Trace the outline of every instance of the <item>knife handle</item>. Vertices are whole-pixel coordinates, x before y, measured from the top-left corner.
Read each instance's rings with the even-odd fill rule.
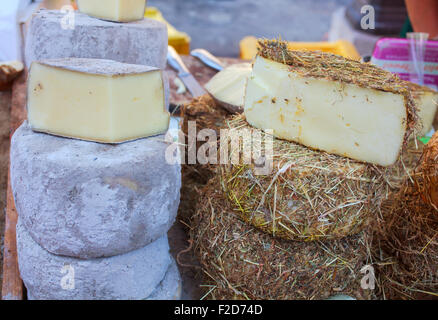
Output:
[[[188,68],[186,67],[184,63],[181,59],[179,55],[176,51],[172,46],[168,46],[167,60],[170,65],[177,71],[179,75],[188,74],[189,72]]]
[[[198,58],[199,59],[205,64],[210,67],[216,70],[221,71],[224,67],[222,63],[214,56],[211,53],[204,49],[196,49],[192,51],[191,50],[191,55]]]

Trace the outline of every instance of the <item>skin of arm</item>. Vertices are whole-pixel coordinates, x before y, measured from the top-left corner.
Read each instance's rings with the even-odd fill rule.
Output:
[[[429,33],[429,39],[438,38],[438,0],[405,0],[408,13],[410,19],[415,32],[424,32]]]

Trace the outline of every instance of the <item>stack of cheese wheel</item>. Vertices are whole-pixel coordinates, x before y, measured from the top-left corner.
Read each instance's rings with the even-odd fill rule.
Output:
[[[226,196],[239,217],[262,230],[279,237],[295,240],[318,240],[337,239],[358,233],[369,225],[390,188],[394,189],[406,173],[398,169],[415,165],[418,157],[411,157],[415,152],[410,152],[411,136],[419,132],[415,100],[408,86],[393,74],[371,65],[320,52],[296,52],[288,50],[286,44],[280,41],[261,41],[259,54],[254,63],[252,73],[248,79],[244,104],[244,116],[237,116],[227,122],[229,141],[241,137],[243,141],[242,149],[230,152],[230,157],[220,173]],[[254,152],[258,144],[265,154],[258,163]],[[261,166],[268,170],[263,174],[257,173]],[[221,142],[226,141],[225,136],[221,134]],[[242,156],[233,162],[239,152]],[[252,152],[245,151],[245,145]]]
[[[406,178],[412,174],[421,154],[422,145],[415,137],[425,131],[418,125],[425,122],[418,113],[418,100],[410,86],[395,75],[371,65],[320,52],[290,52],[282,41],[262,41],[247,83],[243,107],[245,114],[225,118],[220,135],[220,149],[216,152],[220,166],[212,168],[216,177],[208,182],[192,223],[192,237],[200,260],[206,274],[207,297],[218,299],[248,298],[253,299],[319,299],[342,293],[358,299],[378,298],[361,294],[360,270],[368,265],[370,227],[378,220],[382,202],[402,187]],[[344,274],[339,272],[346,264],[352,269]],[[200,145],[198,155],[208,149]],[[431,106],[432,115],[437,107]]]
[[[11,182],[19,220],[17,227],[17,238],[19,269],[30,299],[179,299],[181,292],[181,281],[178,269],[169,252],[167,233],[175,219],[179,202],[181,180],[180,165],[167,163],[165,157],[167,145],[164,135],[168,129],[170,118],[165,100],[168,90],[163,72],[167,49],[167,30],[164,24],[143,18],[146,1],[106,1],[82,0],[78,2],[81,13],[74,14],[74,28],[65,27],[65,14],[58,11],[39,11],[32,19],[26,46],[26,61],[30,67],[28,86],[28,118],[13,135],[11,149]]]

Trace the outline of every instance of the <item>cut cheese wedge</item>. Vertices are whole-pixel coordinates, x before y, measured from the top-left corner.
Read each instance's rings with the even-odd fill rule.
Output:
[[[28,120],[33,130],[49,133],[56,135],[92,141],[110,143],[117,143],[163,133],[168,129],[170,115],[165,109],[163,80],[161,71],[155,68],[139,65],[125,64],[109,60],[70,58],[32,62],[28,85]]]
[[[231,113],[242,113],[243,111],[244,97],[247,80],[252,70],[252,65],[249,63],[243,63],[239,64],[235,64],[225,68],[214,76],[205,86],[205,88],[214,99],[223,107]]]
[[[79,11],[94,17],[105,20],[120,22],[127,22],[139,20],[143,19],[145,11],[146,5],[146,0],[78,0],[78,7]]]
[[[312,148],[362,161],[385,166],[395,163],[404,142],[415,111],[408,106],[412,98],[407,90],[395,76],[375,67],[337,56],[320,52],[295,52],[281,49],[276,42],[269,42],[256,59],[251,76],[248,80],[245,99],[244,110],[248,123],[263,130],[272,129],[274,136],[296,142]],[[274,60],[287,62],[283,64]]]

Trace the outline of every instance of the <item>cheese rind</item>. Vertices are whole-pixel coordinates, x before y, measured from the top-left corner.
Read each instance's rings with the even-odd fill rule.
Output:
[[[33,130],[68,137],[107,143],[117,143],[167,132],[170,117],[169,113],[165,110],[164,87],[161,71],[154,68],[145,66],[124,64],[109,60],[66,58],[33,63],[30,72],[28,88],[28,120]]]
[[[264,130],[273,128],[274,136],[297,142],[312,148],[321,150],[358,160],[385,166],[391,165],[397,160],[405,137],[407,120],[407,112],[404,95],[356,86],[352,84],[307,77],[294,72],[292,67],[258,56],[253,67],[253,72],[248,81],[246,92],[244,110],[247,121],[253,126]]]
[[[78,9],[82,12],[96,18],[112,21],[119,22],[129,22],[143,19],[145,11],[146,5],[146,0],[108,0],[104,1],[100,0],[78,0]]]
[[[168,231],[174,222],[179,205],[181,181],[181,168],[179,164],[167,164],[166,157],[167,144],[163,135],[115,145],[96,143],[33,132],[26,121],[15,132],[11,141],[10,163],[11,183],[16,207],[21,219],[31,236],[45,249],[55,254],[76,257],[84,259],[113,256],[140,248],[156,240]]]
[[[172,259],[171,265],[170,265],[164,278],[162,281],[150,296],[144,300],[180,300],[182,295],[182,284],[181,279],[176,262]],[[35,298],[31,291],[28,288],[27,292],[27,296],[28,300],[40,300]]]
[[[182,295],[182,282],[180,274],[176,262],[172,258],[172,261],[163,280],[155,290],[146,300],[180,300]]]
[[[155,67],[164,70],[166,65],[167,49],[168,44],[167,27],[164,23],[151,19],[145,19],[124,24],[96,19],[79,12],[75,12],[72,20],[66,20],[66,14],[56,10],[42,10],[33,15],[26,38],[25,51],[25,61],[28,69],[33,61],[70,57],[83,58],[108,59],[125,63],[145,65]],[[70,28],[68,22],[72,22],[73,28]]]
[[[18,261],[21,277],[26,287],[31,293],[31,297],[36,300],[138,300],[148,298],[163,280],[172,261],[170,256],[167,236],[162,237],[147,246],[128,253],[107,258],[85,260],[51,254],[35,242],[19,220],[17,227],[17,245]]]

